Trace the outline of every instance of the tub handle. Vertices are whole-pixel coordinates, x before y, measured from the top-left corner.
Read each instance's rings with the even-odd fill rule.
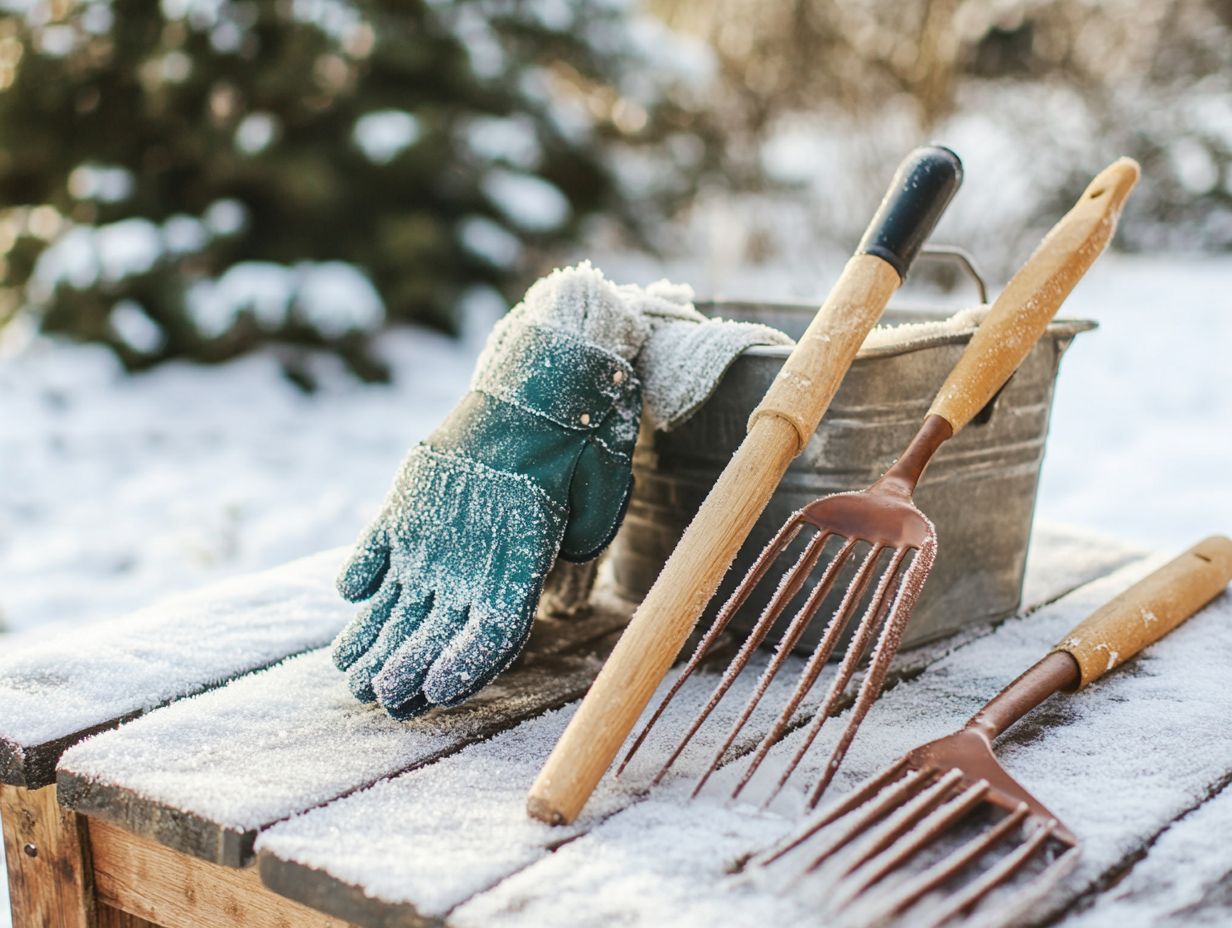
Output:
[[[989,304],[987,284],[972,255],[964,249],[958,246],[938,244],[933,244],[923,248],[919,254],[919,260],[938,260],[956,264],[962,269],[975,285],[978,291],[981,304]]]

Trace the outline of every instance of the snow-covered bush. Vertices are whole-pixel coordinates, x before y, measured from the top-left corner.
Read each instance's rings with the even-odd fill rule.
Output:
[[[603,216],[635,234],[693,186],[712,150],[696,113],[696,89],[709,60],[699,43],[678,39],[633,9],[629,0],[233,0],[0,0],[0,323],[25,310],[46,329],[111,345],[131,368],[176,356],[218,361],[270,340],[335,348],[361,373],[380,374],[364,350],[368,333],[389,322],[414,321],[453,330],[467,306],[503,304],[540,271],[554,249]],[[630,176],[615,163],[637,149],[658,149],[654,171]]]

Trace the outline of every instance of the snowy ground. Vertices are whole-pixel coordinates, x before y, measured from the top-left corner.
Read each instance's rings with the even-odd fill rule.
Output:
[[[211,369],[175,364],[136,378],[124,377],[106,351],[39,341],[15,356],[0,355],[0,622],[19,632],[85,622],[135,608],[165,594],[351,541],[377,505],[406,446],[429,430],[464,389],[476,347],[414,330],[386,336],[381,347],[398,376],[392,387],[364,387],[326,359],[319,364],[320,391],[306,396],[282,377],[276,359],[265,354]],[[1068,302],[1064,314],[1097,319],[1101,330],[1079,337],[1063,364],[1041,491],[1041,516],[1088,526],[1154,548],[1175,550],[1210,532],[1232,532],[1232,375],[1227,355],[1232,342],[1232,259],[1106,257]],[[799,298],[804,295],[767,276],[725,282],[726,297]],[[0,898],[0,927],[7,924],[7,903]]]

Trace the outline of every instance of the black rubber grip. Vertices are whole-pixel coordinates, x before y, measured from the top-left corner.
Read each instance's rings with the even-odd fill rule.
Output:
[[[894,268],[902,279],[961,184],[963,171],[961,159],[950,149],[936,144],[914,149],[901,163],[876,213],[857,248],[856,254],[870,254],[882,258]]]

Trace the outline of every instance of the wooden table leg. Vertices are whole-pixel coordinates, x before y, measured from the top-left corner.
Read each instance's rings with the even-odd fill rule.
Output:
[[[89,841],[84,818],[59,806],[54,785],[36,791],[0,784],[0,808],[7,865],[13,928],[96,928],[97,922]]]

